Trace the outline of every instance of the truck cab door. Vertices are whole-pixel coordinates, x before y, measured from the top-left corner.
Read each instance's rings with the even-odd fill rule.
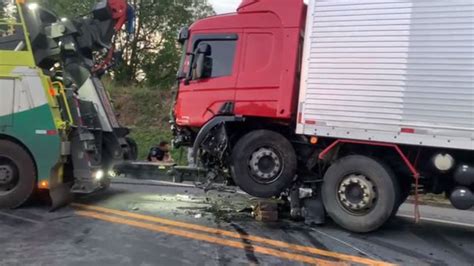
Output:
[[[193,127],[200,127],[215,116],[222,114],[227,114],[232,113],[232,108],[235,98],[235,89],[237,81],[238,71],[238,67],[239,37],[238,33],[224,34],[219,33],[213,34],[208,34],[194,33],[191,37],[188,49],[188,56],[184,68],[188,76],[187,80],[183,80],[180,85],[175,111],[177,123],[181,125]],[[204,55],[209,68],[205,76],[197,78],[192,72],[198,58],[197,53],[198,48],[203,46],[208,47],[208,54]]]

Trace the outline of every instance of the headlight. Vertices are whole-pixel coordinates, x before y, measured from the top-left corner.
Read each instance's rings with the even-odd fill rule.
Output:
[[[109,171],[108,172],[108,176],[111,177],[116,177],[117,175],[117,173],[115,171],[111,170]]]
[[[99,181],[103,179],[104,175],[104,171],[100,170],[96,172],[95,175],[95,179]]]
[[[28,4],[28,8],[33,11],[37,9],[39,6],[37,3],[30,3],[32,4]]]

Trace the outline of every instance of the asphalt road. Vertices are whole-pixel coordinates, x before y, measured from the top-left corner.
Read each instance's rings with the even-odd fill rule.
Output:
[[[310,227],[300,223],[284,220],[277,223],[264,223],[255,221],[247,210],[252,203],[250,198],[240,193],[204,192],[197,188],[156,185],[125,184],[113,184],[108,191],[78,199],[74,205],[52,213],[44,206],[31,206],[16,210],[0,210],[0,265],[258,265],[304,265],[308,264],[331,265],[384,265],[389,264],[412,265],[474,265],[474,211],[461,212],[446,208],[422,207],[423,221],[415,225],[410,217],[413,205],[406,205],[401,208],[399,216],[379,231],[371,234],[355,234],[342,230],[330,221],[322,227]]]

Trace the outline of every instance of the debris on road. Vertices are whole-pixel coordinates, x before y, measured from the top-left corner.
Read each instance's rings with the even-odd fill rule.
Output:
[[[255,206],[254,207],[253,216],[254,216],[256,220],[263,222],[274,222],[278,221],[278,202],[274,200],[259,200]]]

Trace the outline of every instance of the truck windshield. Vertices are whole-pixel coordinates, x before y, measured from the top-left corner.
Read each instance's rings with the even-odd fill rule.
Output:
[[[184,69],[187,56],[187,49],[188,41],[185,41],[182,45],[182,53],[179,68],[178,67],[177,79],[180,80],[186,77],[186,73],[185,69]]]

